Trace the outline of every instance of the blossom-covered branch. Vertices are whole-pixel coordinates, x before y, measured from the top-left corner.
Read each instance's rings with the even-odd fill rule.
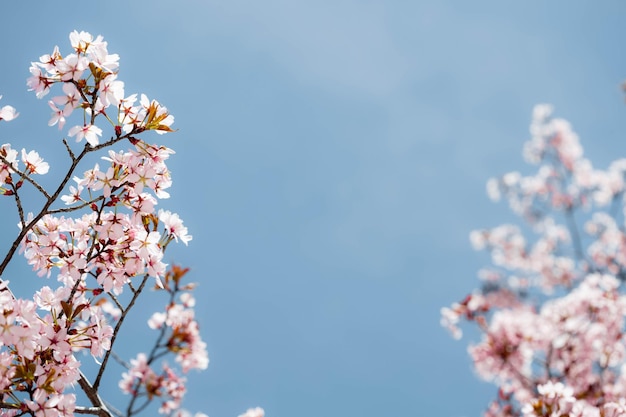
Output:
[[[15,238],[0,265],[0,413],[7,416],[40,416],[86,414],[108,417],[129,417],[147,409],[157,399],[160,414],[181,417],[191,415],[181,407],[187,381],[181,374],[208,367],[208,355],[194,313],[193,284],[182,280],[188,270],[175,266],[169,268],[162,259],[171,242],[189,243],[192,239],[178,214],[156,207],[159,200],[169,198],[167,190],[172,183],[166,162],[175,151],[161,145],[148,143],[142,137],[148,130],[161,134],[172,132],[174,118],[162,104],[141,94],[126,95],[123,81],[118,80],[119,56],[108,52],[107,42],[86,32],[70,33],[71,52],[64,56],[58,47],[31,64],[28,86],[41,99],[53,91],[61,92],[48,101],[52,114],[48,124],[62,129],[75,118],[80,122],[67,129],[67,136],[85,144],[75,150],[65,139],[61,140],[71,160],[57,185],[48,191],[33,176],[48,174],[50,166],[36,151],[16,150],[9,144],[0,145],[0,195],[12,198],[16,205],[19,221]],[[168,294],[163,311],[156,311],[147,324],[157,332],[152,348],[128,361],[113,352],[121,330],[135,305],[146,298],[150,282],[157,291],[151,295]],[[14,295],[4,274],[8,265],[18,250],[39,276],[56,277],[57,284],[45,285],[30,298],[21,298]],[[126,368],[118,387],[131,397],[124,413],[101,397],[100,389],[104,376],[110,373],[110,357]],[[32,186],[44,201],[37,210],[27,210],[22,201],[24,186]],[[94,358],[96,372],[88,375],[76,357],[79,352],[86,352]],[[11,121],[19,115],[14,107],[6,105],[0,109],[0,121]],[[100,162],[77,174],[89,155],[106,151]],[[80,389],[90,404],[79,404],[75,389]],[[245,416],[263,417],[264,410],[249,409]],[[164,360],[172,356],[176,365],[170,365]]]
[[[143,95],[125,95],[123,82],[117,79],[119,56],[108,53],[107,44],[101,37],[75,31],[70,34],[71,52],[64,57],[58,48],[31,65],[28,85],[40,99],[58,87],[63,93],[47,102],[53,111],[49,124],[63,129],[70,116],[78,115],[83,121],[67,130],[68,136],[86,142],[80,151],[75,151],[63,140],[71,160],[66,172],[52,192],[47,191],[32,176],[48,174],[49,166],[37,152],[23,150],[19,153],[8,144],[0,146],[0,193],[15,200],[20,220],[15,239],[0,266],[0,401],[2,415],[71,415],[75,413],[112,416],[112,409],[100,398],[99,385],[119,329],[151,278],[159,288],[167,276],[163,254],[170,242],[179,239],[186,244],[192,239],[178,216],[167,211],[155,211],[156,200],[170,196],[165,190],[172,184],[166,161],[173,151],[163,146],[149,144],[138,137],[149,129],[161,133],[171,132],[174,119],[165,107]],[[55,287],[44,286],[30,299],[16,298],[3,274],[18,248],[39,276],[50,276],[55,272],[58,283]],[[103,170],[98,163],[78,177],[75,173],[87,155],[124,142],[132,146],[126,151],[110,149],[104,160]],[[20,196],[24,184],[31,184],[45,200],[36,212],[25,213]],[[208,363],[205,346],[198,335],[196,323],[192,365],[181,365],[183,373],[192,368],[205,369]],[[92,384],[74,355],[83,350],[102,360]],[[72,388],[77,383],[92,404],[87,406],[77,404]],[[11,121],[19,114],[12,106],[0,108],[0,120]],[[183,389],[180,394],[163,413],[170,414],[181,407]],[[105,131],[96,124],[103,121],[110,128],[110,140],[100,141]],[[177,358],[191,346],[186,339],[174,353]],[[119,301],[126,290],[133,294],[128,301]],[[163,377],[165,383],[172,383],[174,377],[168,374]],[[64,202],[67,208],[53,208],[57,202]],[[78,217],[63,217],[58,215],[76,213]],[[74,182],[65,196],[70,180]]]

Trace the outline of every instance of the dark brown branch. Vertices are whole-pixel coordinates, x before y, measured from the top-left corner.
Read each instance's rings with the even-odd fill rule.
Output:
[[[80,377],[78,382],[83,391],[94,407],[82,410],[93,410],[96,412],[86,412],[82,414],[93,414],[97,415],[101,417],[113,417],[110,411],[109,411],[97,392],[97,389],[92,386],[82,372],[80,371]],[[76,413],[80,413],[77,409]]]
[[[130,310],[134,305],[137,299],[141,293],[147,282],[150,276],[146,274],[143,278],[141,283],[138,289],[134,293],[125,310],[124,309],[120,318],[116,324],[111,338],[110,349],[106,352],[101,364],[100,368],[93,385],[94,389],[97,391],[106,367],[119,331],[123,323],[125,318]]]

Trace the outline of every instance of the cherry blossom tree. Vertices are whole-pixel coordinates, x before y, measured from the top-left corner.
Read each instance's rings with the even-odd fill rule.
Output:
[[[170,197],[167,191],[172,182],[166,163],[174,151],[162,145],[148,143],[146,137],[152,131],[161,134],[172,132],[173,117],[165,106],[141,94],[126,95],[124,83],[118,79],[119,55],[110,54],[102,37],[75,31],[69,35],[71,47],[66,55],[57,47],[31,65],[27,86],[40,98],[53,94],[48,104],[53,113],[48,123],[62,131],[67,123],[72,125],[65,133],[77,143],[59,140],[66,152],[65,173],[53,187],[44,187],[37,177],[48,173],[50,166],[35,150],[15,149],[9,144],[0,145],[0,196],[16,207],[18,221],[14,240],[0,264],[0,409],[3,416],[71,416],[75,414],[130,417],[155,408],[164,416],[192,416],[181,407],[186,388],[185,374],[190,371],[207,369],[209,359],[194,313],[193,283],[186,281],[188,269],[163,263],[164,253],[172,242],[188,244],[192,238],[178,214],[156,207],[160,200]],[[127,358],[114,352],[126,342],[117,336],[137,304],[156,306],[155,299],[163,300],[162,308],[155,311],[146,324],[154,331],[154,341],[142,347],[129,339],[123,351],[143,349]],[[22,254],[32,269],[45,281],[39,290],[25,298],[17,296],[5,271],[16,253]],[[125,398],[114,402],[101,397],[104,378],[115,378]],[[0,121],[8,122],[19,116],[11,105],[0,107]],[[30,208],[23,197],[28,192],[37,194],[43,204]],[[259,408],[247,410],[245,416],[263,417],[264,411]],[[3,233],[6,237],[12,227],[5,224]],[[101,160],[94,164],[92,155],[99,155]]]
[[[531,138],[524,146],[524,160],[538,168],[533,175],[512,172],[488,182],[487,191],[492,201],[506,200],[512,211],[521,218],[520,225],[509,224],[472,232],[470,238],[474,249],[488,251],[492,265],[478,272],[483,285],[460,302],[442,310],[442,324],[450,330],[455,338],[461,338],[460,320],[473,323],[482,335],[480,342],[470,346],[469,351],[477,375],[499,387],[497,396],[486,409],[485,417],[500,417],[626,417],[626,296],[623,289],[626,276],[626,240],[624,195],[626,188],[626,159],[619,159],[603,170],[594,168],[585,157],[577,136],[568,122],[552,116],[553,110],[549,105],[539,105],[534,110],[530,130]]]

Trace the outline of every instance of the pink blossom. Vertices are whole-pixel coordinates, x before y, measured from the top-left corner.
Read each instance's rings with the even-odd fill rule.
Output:
[[[19,114],[14,107],[7,105],[6,105],[1,108],[0,109],[0,120],[10,121],[16,118]]]
[[[98,136],[102,136],[102,130],[98,127],[94,125],[89,124],[82,126],[75,126],[70,129],[68,133],[70,137],[76,136],[76,142],[80,142],[84,138],[91,146],[95,146],[99,144],[99,140]]]
[[[77,81],[82,77],[83,73],[88,67],[89,62],[88,59],[83,56],[75,54],[69,54],[57,63],[57,69],[60,75],[62,81]]]
[[[53,101],[49,101],[48,103],[50,107],[53,111],[51,118],[48,123],[49,127],[58,124],[60,131],[65,124],[66,120],[66,115],[64,109],[59,109]]]
[[[107,77],[101,81],[99,86],[101,93],[100,97],[102,101],[103,106],[107,107],[111,105],[119,106],[120,103],[124,96],[124,83],[116,79],[114,75]]]
[[[28,153],[22,148],[22,162],[25,164],[27,172],[38,174],[46,174],[49,170],[49,164],[43,161],[43,160],[36,151],[29,151]]]
[[[83,187],[79,185],[77,186],[79,187],[70,186],[69,188],[70,194],[61,196],[61,200],[64,201],[66,205],[70,205],[83,200],[80,196],[81,191],[82,193]]]
[[[48,94],[50,90],[50,86],[54,83],[55,79],[46,76],[39,66],[33,63],[30,68],[31,77],[28,78],[27,83],[30,91],[35,91],[37,98],[41,98]]]
[[[3,158],[3,160],[0,160],[0,186],[6,182],[13,172],[18,168],[17,157],[18,154],[16,150],[12,149],[9,144],[3,144],[0,148],[0,154]]]
[[[165,229],[167,234],[174,238],[177,242],[179,238],[186,246],[193,236],[187,234],[187,228],[183,226],[183,223],[178,214],[169,211],[163,210],[159,210],[158,215],[160,220],[164,223]]]
[[[71,45],[77,53],[81,54],[82,53],[86,53],[89,47],[94,40],[93,36],[89,33],[84,31],[79,32],[75,30],[70,33],[69,37]]]

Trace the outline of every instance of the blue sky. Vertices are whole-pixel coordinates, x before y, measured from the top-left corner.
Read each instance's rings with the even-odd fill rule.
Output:
[[[179,247],[166,254],[167,260],[191,266],[193,280],[200,282],[198,314],[212,361],[207,372],[190,375],[186,408],[216,417],[234,416],[252,406],[264,406],[269,417],[363,416],[479,416],[496,389],[475,379],[466,351],[467,339],[455,343],[439,325],[439,308],[463,297],[477,285],[476,272],[488,259],[469,248],[469,231],[515,220],[503,205],[490,204],[484,192],[487,178],[512,170],[525,170],[521,156],[533,104],[552,102],[558,115],[570,119],[594,165],[602,167],[625,153],[626,109],[620,86],[626,75],[623,51],[625,4],[619,1],[542,2],[388,1],[345,0],[118,1],[103,2],[9,3],[0,15],[0,35],[4,41],[0,69],[1,103],[17,106],[22,116],[0,130],[1,141],[38,150],[49,162],[63,164],[59,132],[46,126],[50,109],[25,89],[29,63],[58,45],[67,49],[69,32],[76,29],[104,35],[111,52],[119,53],[126,92],[144,92],[165,104],[176,117],[177,134],[157,138],[177,151],[171,162],[174,185],[163,207],[180,213],[194,237],[188,248]],[[40,284],[21,259],[14,260],[12,282]],[[12,236],[13,210],[7,202],[0,209],[8,225],[2,243]],[[141,348],[142,329],[129,334]],[[144,326],[138,317],[135,330]]]

